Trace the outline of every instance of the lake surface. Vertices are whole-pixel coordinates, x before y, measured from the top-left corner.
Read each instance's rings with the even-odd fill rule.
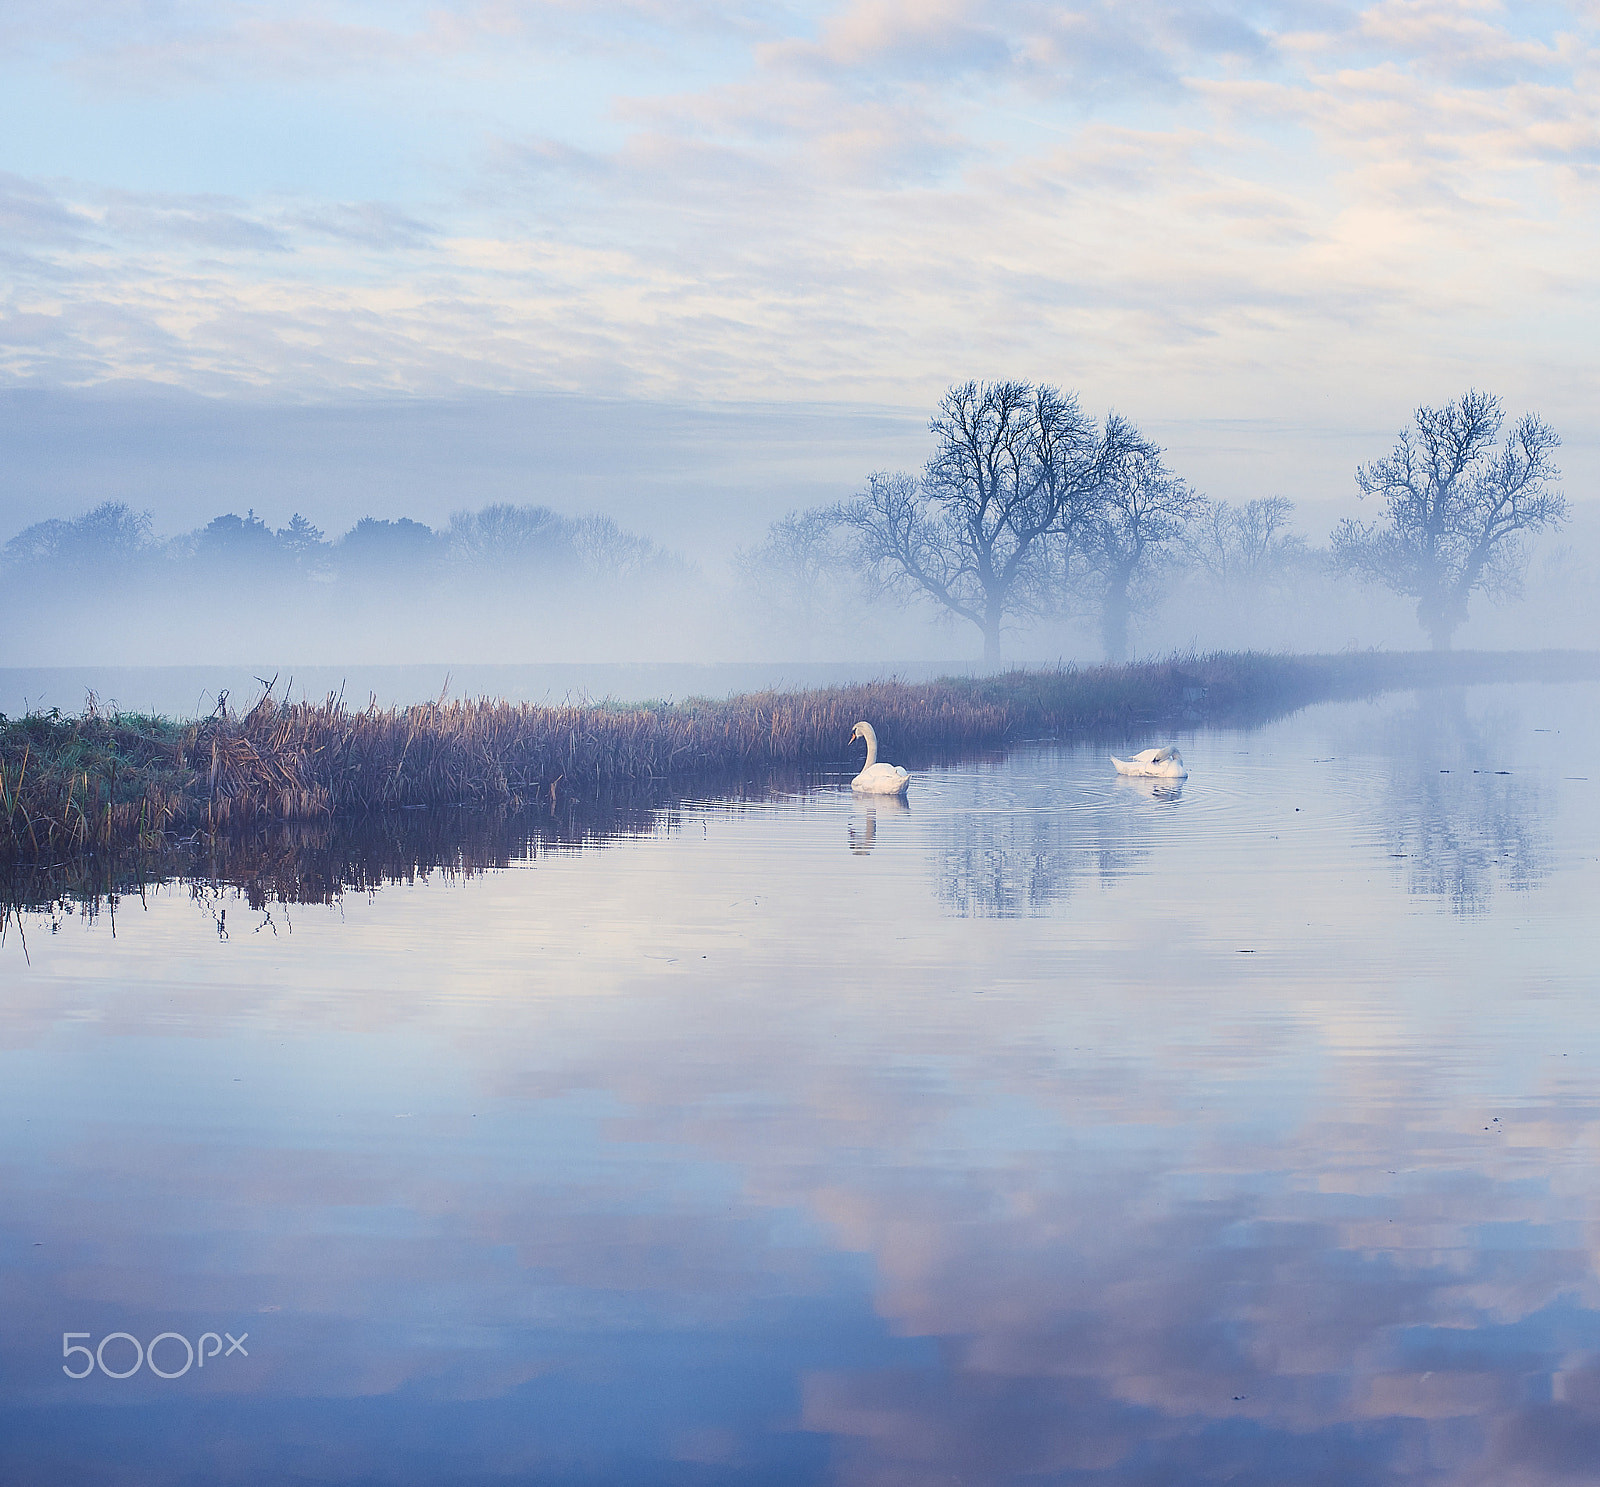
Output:
[[[440,873],[308,905],[249,901],[206,881],[165,883],[107,905],[12,913],[0,951],[0,1244],[0,1481],[21,1484],[1141,1484],[1550,1484],[1594,1481],[1600,1457],[1600,768],[1592,758],[1600,688],[1496,687],[1316,708],[1257,732],[1199,731],[1180,740],[1193,775],[1176,794],[1115,779],[1101,748],[1043,747],[918,775],[908,809],[855,803],[841,783],[761,801],[686,803],[604,841],[548,846],[488,873]]]

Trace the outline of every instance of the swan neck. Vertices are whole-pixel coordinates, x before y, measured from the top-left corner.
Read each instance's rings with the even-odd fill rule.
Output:
[[[867,753],[863,770],[871,768],[877,762],[877,742],[875,731],[870,724],[864,724],[862,730],[867,749]]]

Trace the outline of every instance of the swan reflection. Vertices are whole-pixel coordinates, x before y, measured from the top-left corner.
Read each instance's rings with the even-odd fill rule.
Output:
[[[910,816],[910,806],[903,796],[884,795],[853,814],[847,828],[849,848],[853,855],[864,856],[871,854],[876,841],[878,814],[888,818]]]
[[[1182,798],[1185,783],[1184,779],[1119,774],[1114,777],[1114,783],[1118,789],[1139,794],[1153,801],[1174,802]]]

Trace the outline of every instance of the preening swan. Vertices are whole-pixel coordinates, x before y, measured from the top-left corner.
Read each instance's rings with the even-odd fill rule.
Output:
[[[1182,779],[1187,778],[1188,773],[1177,747],[1168,747],[1143,751],[1127,761],[1111,756],[1111,760],[1120,774],[1134,776],[1149,776]]]
[[[862,721],[856,724],[849,741],[853,743],[858,738],[865,740],[867,751],[865,764],[862,770],[852,781],[852,789],[857,792],[874,794],[899,795],[906,791],[910,781],[910,774],[902,767],[877,762],[877,741],[875,731],[869,723]]]

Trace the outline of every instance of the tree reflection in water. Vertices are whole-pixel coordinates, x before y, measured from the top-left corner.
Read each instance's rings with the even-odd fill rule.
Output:
[[[1528,729],[1518,713],[1487,708],[1471,711],[1461,688],[1420,694],[1415,706],[1390,715],[1384,727],[1384,751],[1392,762],[1383,812],[1390,854],[1397,863],[1403,860],[1410,894],[1443,899],[1457,915],[1486,913],[1496,887],[1522,892],[1537,886],[1552,870],[1550,828],[1556,802],[1551,788],[1531,772],[1517,773],[1518,746]]]
[[[935,852],[934,866],[941,903],[959,917],[1006,918],[1041,916],[1071,897],[1076,885],[1089,878],[1103,883],[1127,875],[1150,850],[1147,840],[1153,824],[1152,809],[1174,809],[1182,800],[1182,782],[1130,779],[1114,775],[1090,780],[1076,799],[1064,800],[1047,772],[1034,799],[1018,793],[1027,777],[1013,769],[981,775],[963,808],[949,812],[940,823],[943,837]],[[1048,772],[1050,755],[1042,753],[1036,763]]]

